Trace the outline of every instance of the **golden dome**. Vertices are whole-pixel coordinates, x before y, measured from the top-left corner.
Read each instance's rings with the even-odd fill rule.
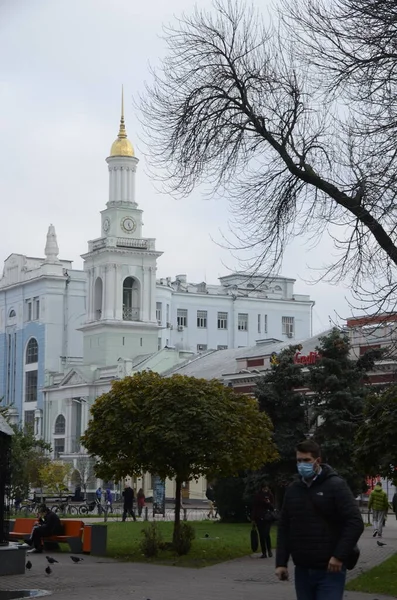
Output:
[[[119,132],[117,139],[113,143],[111,147],[110,156],[124,156],[135,157],[134,149],[130,141],[128,140],[125,126],[124,117],[124,111],[123,88],[122,90],[121,115]]]

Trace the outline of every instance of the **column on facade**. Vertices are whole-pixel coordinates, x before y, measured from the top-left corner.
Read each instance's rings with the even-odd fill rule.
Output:
[[[155,313],[156,299],[156,267],[149,267],[149,288],[148,317],[149,321],[156,321]],[[170,309],[171,311],[171,306]]]
[[[107,299],[107,276],[108,266],[104,265],[101,269],[100,275],[102,280],[102,309],[101,318],[104,319],[106,318],[107,306],[108,306]]]
[[[36,409],[35,412],[35,435],[36,439],[42,439],[43,437],[43,411],[40,409]]]
[[[106,265],[106,271],[105,275],[106,283],[104,294],[104,318],[109,319],[114,319],[115,303],[116,298],[115,297],[116,280],[115,265]]]
[[[72,408],[73,402],[72,398],[68,398],[65,402],[66,411],[65,420],[66,418],[65,437],[65,453],[70,453],[72,450],[71,446],[72,434]]]
[[[148,321],[148,301],[147,303],[148,292],[147,271],[147,267],[141,267],[141,282],[140,305],[140,320],[144,321]]]
[[[89,305],[88,309],[89,315],[89,321],[93,321],[95,317],[94,316],[94,306],[95,284],[95,268],[93,267],[89,269],[89,287],[88,285],[89,293]]]
[[[122,269],[120,265],[116,265],[115,274],[115,294],[116,298],[115,303],[115,316],[116,320],[122,320],[123,317],[122,312]]]

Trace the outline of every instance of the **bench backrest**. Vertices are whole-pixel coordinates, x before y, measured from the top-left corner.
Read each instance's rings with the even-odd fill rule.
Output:
[[[13,533],[28,533],[30,534],[34,526],[37,522],[37,518],[16,518],[14,523],[13,530],[12,528]]]
[[[81,537],[83,533],[84,526],[84,522],[79,520],[63,520],[62,518],[61,522],[63,527],[63,534],[61,534],[65,536],[76,537]]]

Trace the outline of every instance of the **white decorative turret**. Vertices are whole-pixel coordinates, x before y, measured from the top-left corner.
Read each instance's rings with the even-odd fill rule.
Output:
[[[136,168],[139,161],[135,156],[133,147],[127,136],[124,118],[124,108],[123,89],[122,91],[120,127],[118,135],[111,148],[110,155],[106,160],[108,164],[109,172],[109,199],[108,206],[124,204],[125,203],[132,203],[136,208],[135,195],[135,178]]]
[[[47,239],[45,249],[45,254],[46,258],[44,262],[52,264],[60,264],[58,257],[59,251],[55,229],[55,227],[51,224],[50,224],[47,235]]]

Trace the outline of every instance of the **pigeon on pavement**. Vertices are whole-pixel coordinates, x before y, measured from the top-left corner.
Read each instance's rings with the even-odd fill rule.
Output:
[[[52,571],[50,567],[51,566],[47,566],[45,570],[46,574],[49,575],[53,572]]]
[[[32,567],[32,565],[31,561],[28,561],[25,566],[26,566],[26,567],[29,571]]]
[[[386,546],[388,544],[378,541],[377,540],[377,545],[380,547]]]
[[[75,563],[77,563],[84,560],[83,558],[78,557],[74,556],[70,556],[71,560]]]
[[[49,564],[59,563],[60,562],[53,558],[52,557],[46,556],[46,558]]]

